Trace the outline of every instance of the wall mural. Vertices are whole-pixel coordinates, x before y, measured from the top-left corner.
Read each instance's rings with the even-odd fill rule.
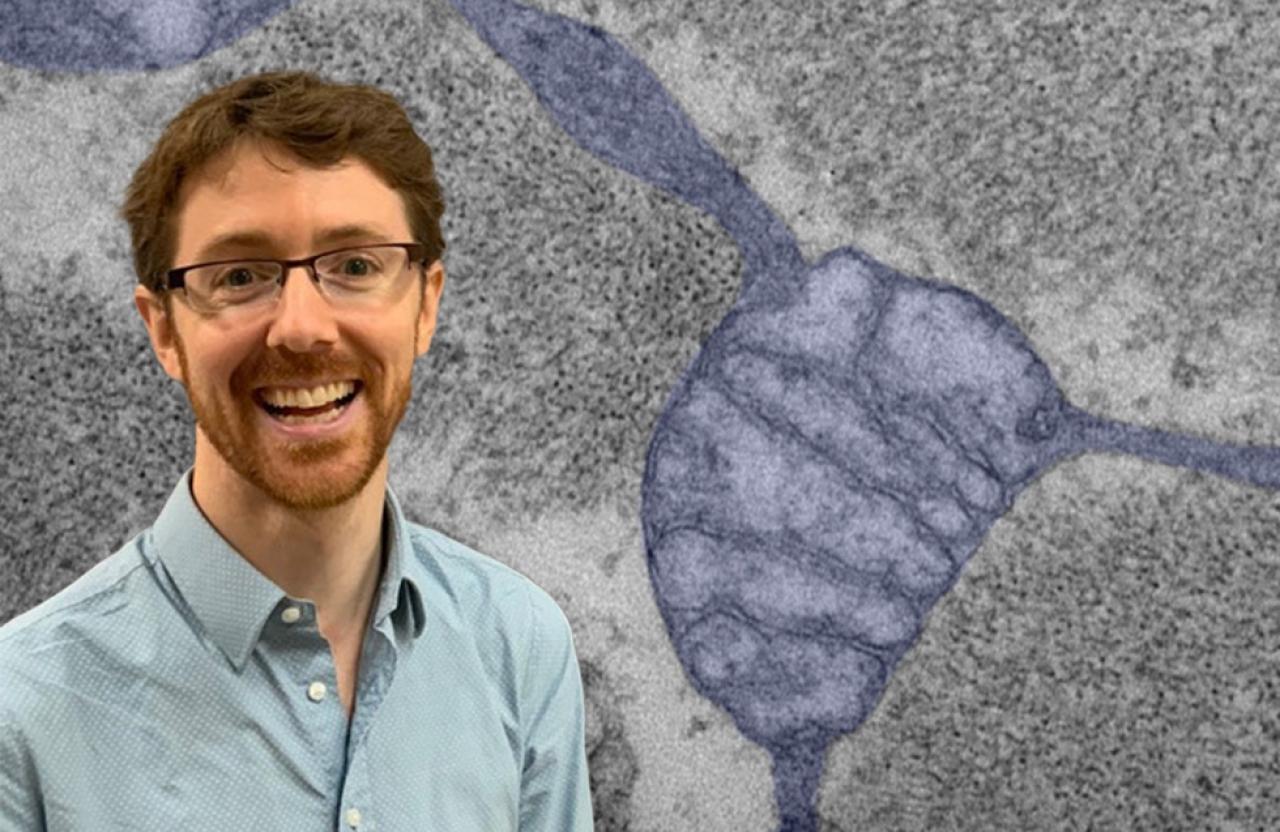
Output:
[[[937,277],[914,277],[850,243],[807,253],[787,221],[707,139],[645,61],[604,28],[566,15],[502,0],[452,0],[452,5],[493,54],[515,71],[552,122],[586,153],[712,217],[737,251],[740,285],[688,358],[675,362],[643,445],[643,472],[632,498],[652,594],[630,601],[656,607],[688,686],[723,710],[741,734],[768,754],[775,815],[755,813],[754,828],[792,830],[903,828],[923,818],[957,828],[988,828],[999,821],[939,787],[897,802],[935,804],[934,814],[868,814],[840,802],[837,792],[858,792],[860,783],[824,774],[831,748],[870,720],[946,595],[963,587],[968,564],[996,525],[1048,471],[1088,453],[1122,455],[1212,475],[1201,487],[1211,493],[1224,480],[1256,487],[1255,504],[1271,507],[1269,539],[1274,543],[1280,452],[1271,442],[1223,441],[1186,429],[1162,429],[1072,403],[1024,330],[979,293]],[[0,16],[0,56],[11,79],[24,72],[166,71],[198,60],[312,3],[254,2],[39,3],[22,0]],[[646,815],[633,792],[643,762],[629,743],[617,692],[588,633],[604,626],[576,608],[552,574],[535,577],[563,601],[578,634],[591,716],[593,788],[599,828],[746,828],[739,822],[709,822],[690,807]],[[1208,700],[1241,705],[1272,750],[1222,741],[1212,746],[1241,766],[1278,773],[1275,685],[1258,690],[1248,672]],[[1257,673],[1279,663],[1275,625],[1261,629],[1240,655],[1265,658]],[[1241,787],[1219,817],[1253,819],[1266,796]],[[1277,559],[1261,555],[1262,596],[1279,588]],[[594,4],[567,6],[586,18],[625,17]],[[1114,801],[1115,817],[1133,819],[1130,797]],[[477,51],[450,42],[458,61],[476,60]],[[1187,805],[1213,804],[1211,785]],[[1151,800],[1176,805],[1185,788]],[[335,5],[332,14],[350,22],[362,18]],[[36,543],[4,539],[14,552]],[[658,36],[679,40],[678,26]],[[378,8],[417,8],[406,1]]]

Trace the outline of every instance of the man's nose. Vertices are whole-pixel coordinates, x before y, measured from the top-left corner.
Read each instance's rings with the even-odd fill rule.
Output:
[[[329,299],[323,295],[310,270],[303,266],[295,266],[283,276],[284,283],[277,298],[273,316],[267,335],[267,346],[271,348],[283,347],[298,353],[321,351],[330,348],[337,340],[336,318]]]

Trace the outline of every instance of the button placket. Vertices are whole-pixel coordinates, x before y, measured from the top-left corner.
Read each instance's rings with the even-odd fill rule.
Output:
[[[322,702],[328,694],[328,686],[322,681],[313,681],[308,685],[307,692],[308,697],[314,702]],[[286,624],[293,625],[302,618],[302,611],[299,606],[292,605],[285,608],[280,615],[281,620]]]

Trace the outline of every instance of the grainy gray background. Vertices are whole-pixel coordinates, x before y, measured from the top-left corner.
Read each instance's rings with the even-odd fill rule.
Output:
[[[392,449],[392,482],[412,516],[520,569],[555,595],[571,620],[586,675],[599,830],[774,830],[768,759],[686,683],[651,600],[638,521],[638,489],[647,437],[668,389],[735,297],[739,262],[730,238],[705,216],[581,151],[548,119],[526,87],[442,0],[304,0],[229,46],[171,70],[91,74],[0,67],[0,371],[10,384],[1,402],[0,623],[51,595],[150,523],[192,456],[192,425],[184,393],[157,366],[132,303],[127,231],[114,215],[130,175],[169,118],[191,97],[243,73],[287,66],[384,86],[403,100],[436,155],[447,199],[448,275],[436,344],[417,367],[415,402]],[[647,63],[711,142],[795,231],[808,258],[851,243],[904,272],[944,279],[983,296],[1023,329],[1072,401],[1104,416],[1241,443],[1280,444],[1280,283],[1276,278],[1280,9],[1266,3],[950,3],[542,2],[537,5],[604,27]],[[1280,826],[1280,495],[1132,460],[1090,455],[1050,471],[999,521],[861,729],[832,746],[818,807],[832,829],[1268,829]]]

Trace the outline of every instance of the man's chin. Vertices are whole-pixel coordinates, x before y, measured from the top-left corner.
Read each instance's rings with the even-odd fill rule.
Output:
[[[251,482],[271,500],[290,509],[301,510],[313,510],[331,508],[348,502],[359,495],[371,479],[377,464],[355,466],[349,464],[303,463],[281,464],[275,459],[260,465],[251,465],[237,472]]]
[[[250,433],[251,442],[225,441],[228,437],[206,433],[223,462],[243,480],[253,485],[268,500],[294,510],[315,510],[329,508],[346,503],[361,493],[377,469],[379,460],[372,459],[367,437],[345,436],[331,439],[294,442],[282,437],[265,435],[259,430]]]

